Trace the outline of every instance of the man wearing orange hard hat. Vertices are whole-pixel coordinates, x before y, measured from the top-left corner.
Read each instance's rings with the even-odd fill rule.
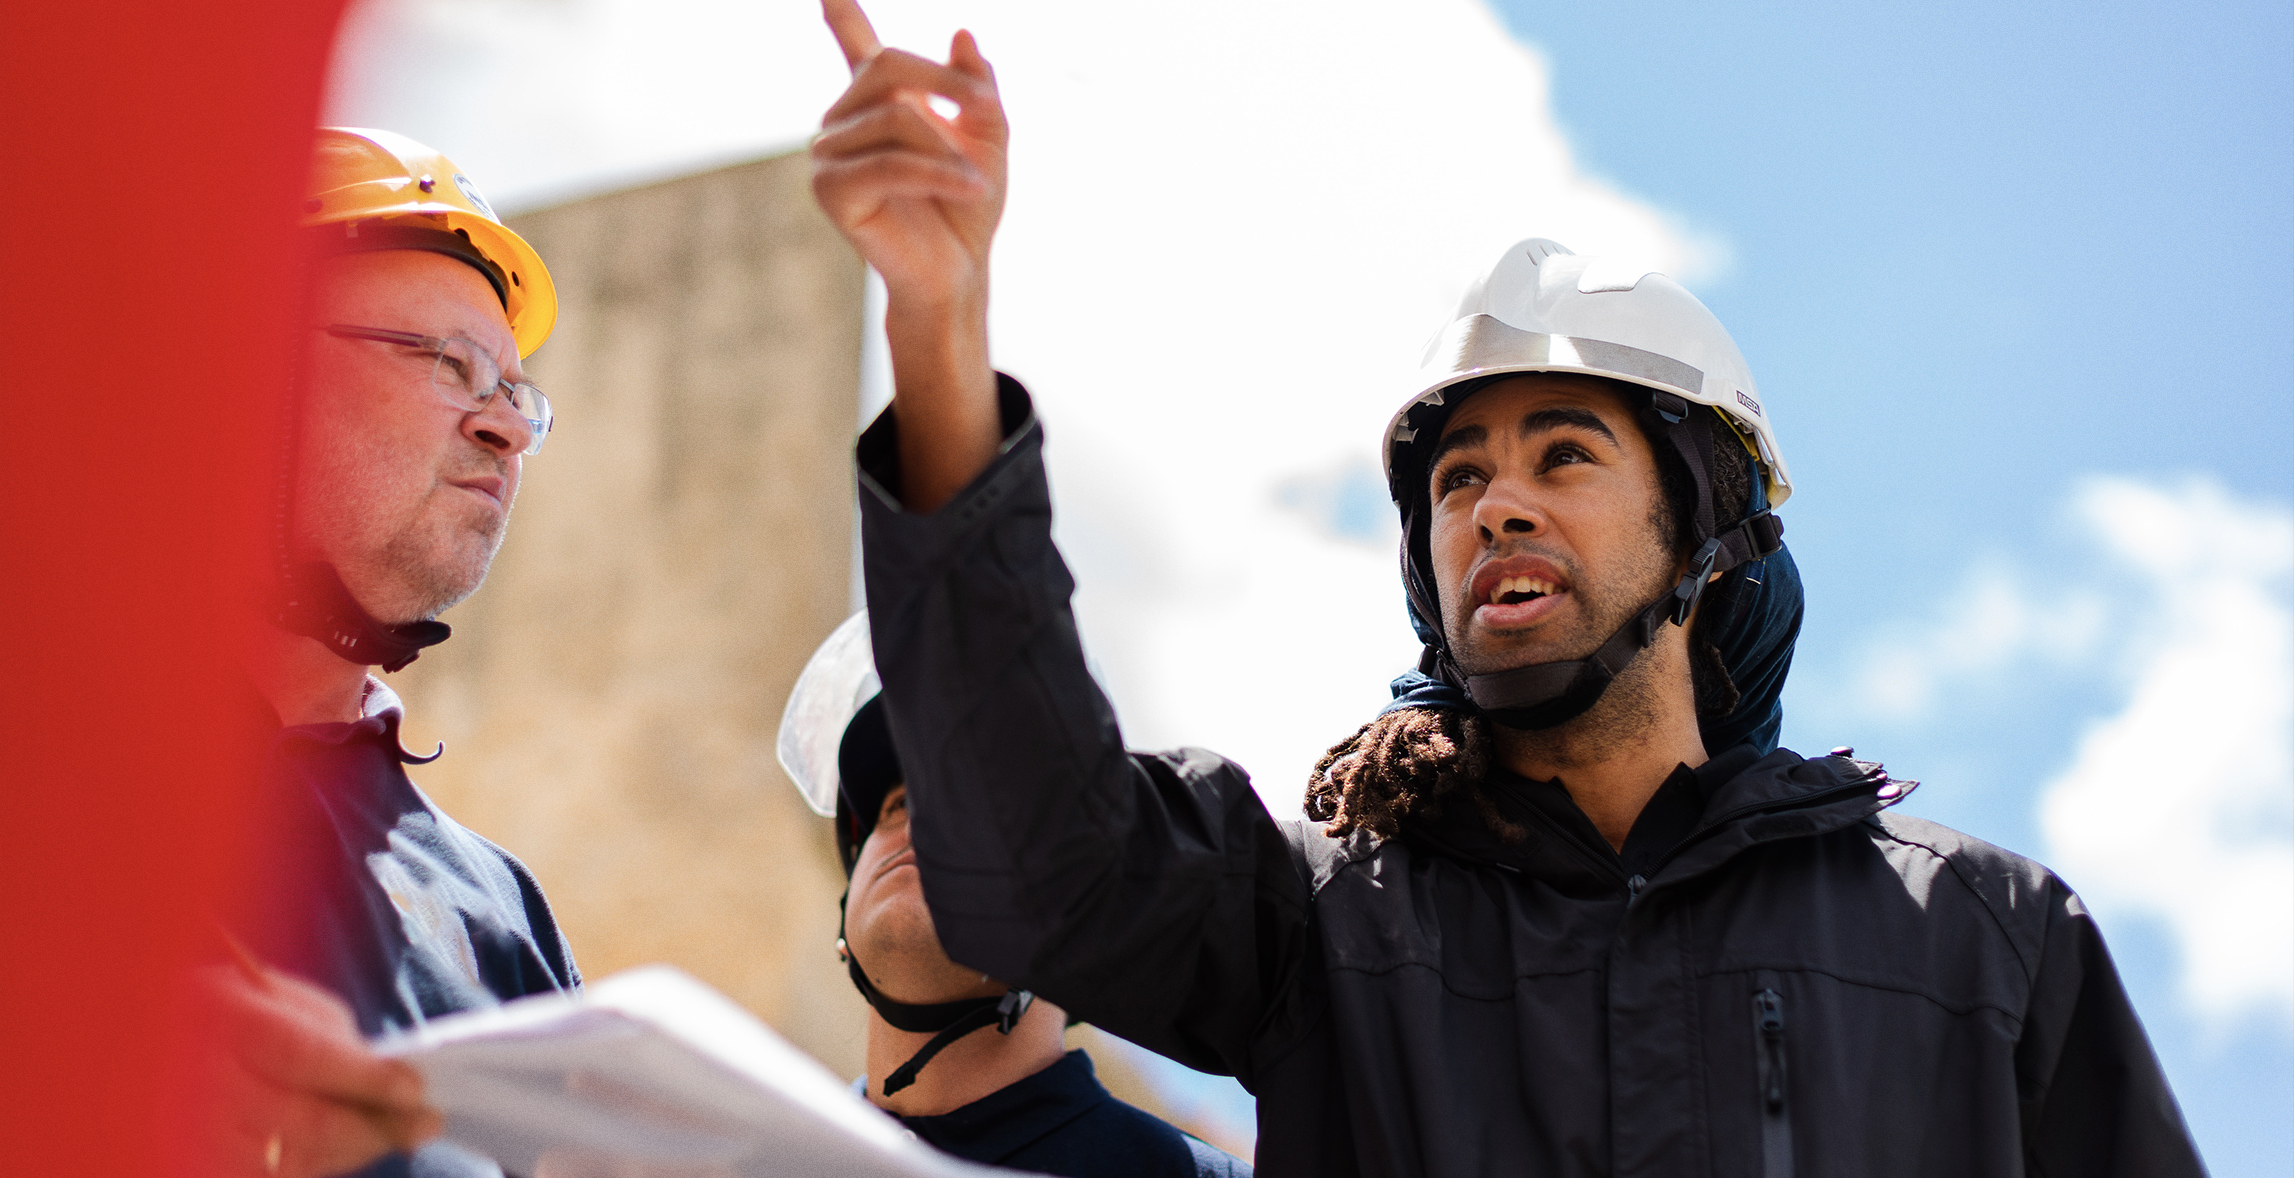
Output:
[[[400,746],[401,701],[372,672],[398,670],[450,633],[436,616],[478,589],[503,538],[525,459],[541,450],[553,423],[549,400],[527,380],[521,364],[550,334],[558,306],[547,268],[449,159],[416,142],[384,131],[322,128],[301,222],[313,277],[304,359],[284,413],[268,565],[257,598],[264,625],[251,626],[232,681],[261,744],[265,861],[254,901],[227,921],[234,962],[201,978],[224,1049],[211,1060],[218,1111],[204,1145],[213,1169],[245,1175],[499,1176],[495,1164],[435,1140],[442,1124],[409,1065],[374,1055],[368,1040],[453,1012],[580,985],[579,974],[534,877],[513,856],[454,822],[414,786],[404,767],[428,762]]]

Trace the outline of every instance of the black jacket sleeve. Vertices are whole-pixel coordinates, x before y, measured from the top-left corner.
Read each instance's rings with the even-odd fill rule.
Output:
[[[2050,875],[2049,916],[2040,962],[2016,1055],[2027,1168],[2035,1178],[2084,1178],[2204,1175],[2204,1170],[2177,1104],[2095,924],[2078,897]]]
[[[941,510],[918,515],[900,507],[896,422],[890,409],[863,435],[858,451],[866,591],[887,719],[909,786],[912,837],[927,903],[950,957],[1008,983],[1026,986],[1096,1025],[1199,1069],[1252,1078],[1252,1047],[1300,1021],[1277,1007],[1295,1001],[1304,956],[1309,886],[1241,768],[1201,749],[1138,755],[1126,751],[1112,710],[1086,668],[1070,605],[1073,581],[1052,541],[1050,498],[1041,458],[1042,436],[1024,389],[999,376],[1006,442],[992,465]]]

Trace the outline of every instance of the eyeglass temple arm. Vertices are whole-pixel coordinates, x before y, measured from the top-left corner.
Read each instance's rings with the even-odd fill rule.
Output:
[[[444,340],[416,333],[353,325],[333,324],[319,329],[339,338],[360,339],[397,344],[410,347],[427,348],[437,348],[444,345]]]

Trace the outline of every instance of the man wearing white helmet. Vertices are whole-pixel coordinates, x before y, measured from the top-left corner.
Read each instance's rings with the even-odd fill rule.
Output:
[[[1274,821],[1237,765],[1204,750],[1130,753],[1084,662],[1068,601],[1073,584],[1051,541],[1040,428],[1023,389],[987,366],[986,265],[1004,194],[1005,127],[991,69],[965,34],[944,64],[880,47],[852,0],[827,0],[855,78],[814,143],[819,202],[886,280],[895,401],[859,444],[867,589],[888,726],[907,773],[911,836],[925,897],[948,955],[1187,1064],[1237,1076],[1259,1098],[1258,1172],[1268,1175],[2181,1175],[2201,1172],[2178,1109],[2081,902],[2040,865],[1888,808],[1911,788],[1843,749],[1813,760],[1776,748],[1777,699],[1799,623],[1799,586],[1771,509],[1793,491],[1763,404],[1727,332],[1677,284],[1530,239],[1507,250],[1428,352],[1428,370],[1382,438],[1401,523],[1403,585],[1426,653],[1387,711],[1330,751],[1308,785],[1309,822]]]
[[[778,740],[780,761],[816,813],[834,819],[836,846],[848,878],[836,950],[870,1009],[863,1094],[932,1146],[969,1161],[1068,1178],[1249,1178],[1250,1170],[1237,1159],[1114,1097],[1098,1082],[1088,1055],[1062,1047],[1067,1016],[1060,1007],[951,961],[939,941],[919,886],[908,835],[906,787],[886,723],[872,656],[867,614],[862,611],[840,626],[819,648],[789,696]]]
[[[210,1085],[220,1104],[208,1161],[219,1174],[403,1176],[469,1178],[501,1173],[493,1164],[441,1144],[416,1148],[441,1128],[413,1069],[369,1052],[366,1039],[445,1014],[579,985],[579,974],[535,880],[514,857],[451,820],[414,786],[403,766],[427,762],[399,745],[400,701],[372,672],[398,669],[449,633],[436,615],[477,590],[503,538],[525,458],[539,451],[553,421],[547,400],[524,378],[521,363],[549,333],[557,310],[549,275],[528,244],[499,222],[469,179],[438,153],[387,131],[321,129],[302,229],[314,277],[303,366],[286,415],[269,567],[254,604],[262,618],[236,653],[248,730],[261,745],[262,868],[251,903],[226,921],[234,957],[204,978],[224,1047]]]

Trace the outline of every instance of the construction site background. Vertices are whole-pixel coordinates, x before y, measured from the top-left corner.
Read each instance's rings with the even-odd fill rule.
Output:
[[[455,636],[392,679],[406,703],[405,741],[417,750],[443,741],[447,755],[413,771],[418,784],[461,822],[516,854],[537,874],[588,978],[649,962],[671,962],[715,986],[846,1078],[864,1070],[866,1009],[833,952],[843,880],[829,821],[811,813],[776,762],[775,737],[786,694],[817,644],[851,611],[855,548],[851,456],[859,409],[866,270],[814,205],[807,157],[794,153],[528,212],[509,221],[547,260],[562,300],[558,329],[527,366],[560,415],[546,452],[528,463],[510,534],[483,591],[447,615]],[[1217,1122],[1189,1123],[1093,1028],[1071,1030],[1113,1093],[1247,1158],[1250,1146]]]

